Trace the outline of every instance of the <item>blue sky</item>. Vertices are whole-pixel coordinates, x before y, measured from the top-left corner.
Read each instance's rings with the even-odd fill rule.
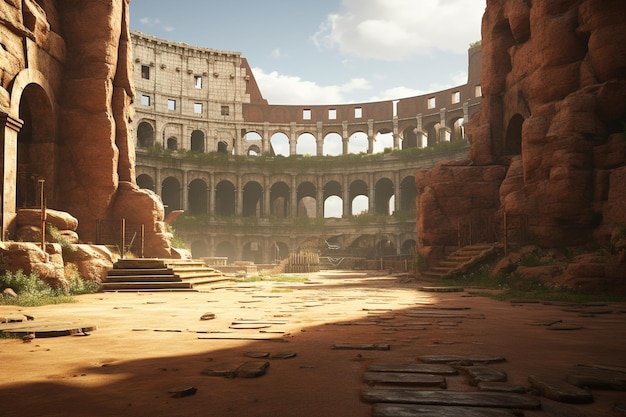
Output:
[[[238,0],[234,1],[214,0],[131,0],[131,29],[162,38],[201,47],[240,52],[248,60],[263,95],[272,104],[337,104],[395,99],[423,94],[465,84],[467,77],[467,52],[470,43],[480,39],[480,28],[486,0]]]

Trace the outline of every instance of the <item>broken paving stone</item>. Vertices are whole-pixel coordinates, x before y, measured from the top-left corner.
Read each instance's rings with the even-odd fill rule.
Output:
[[[271,327],[271,324],[254,324],[243,323],[239,324],[233,324],[228,327],[231,329],[245,330],[256,329],[262,329]]]
[[[562,323],[556,323],[551,325],[547,327],[547,329],[552,330],[565,331],[574,330],[578,330],[583,328],[582,326],[575,324],[570,324],[564,323],[560,322]]]
[[[168,393],[174,398],[179,398],[189,396],[196,394],[197,390],[197,388],[193,387],[183,387],[181,388],[174,388],[169,390]]]
[[[507,376],[506,372],[492,368],[488,366],[480,365],[475,366],[462,366],[458,368],[462,370],[468,374],[469,380],[470,385],[475,386],[482,382],[507,382]]]
[[[251,362],[246,362],[238,367],[236,371],[236,376],[243,378],[254,378],[259,377],[265,374],[267,369],[270,365],[269,362],[263,361],[249,361]]]
[[[525,387],[518,385],[511,384],[506,382],[478,382],[478,388],[480,391],[501,392],[524,393],[528,390]]]
[[[479,407],[488,407],[518,409],[536,409],[540,408],[541,404],[537,399],[530,396],[513,393],[485,392],[480,391],[476,392],[440,391],[426,391],[411,389],[389,388],[374,388],[361,390],[361,399],[367,403],[396,403],[430,405],[460,406]]]
[[[447,384],[444,376],[440,375],[436,375],[415,373],[391,372],[365,372],[363,379],[367,383],[371,385],[397,385],[419,387],[438,387],[442,389],[446,388]]]
[[[278,352],[270,356],[270,359],[289,359],[293,358],[297,356],[297,353],[293,352]]]
[[[562,320],[548,320],[544,321],[539,321],[529,322],[528,325],[535,326],[550,326],[554,325],[558,323],[562,323]]]
[[[532,387],[536,389],[542,396],[560,402],[581,404],[593,402],[593,395],[586,391],[563,380],[554,377],[531,375],[529,377],[529,381]]]
[[[579,365],[571,369],[568,373],[566,379],[569,383],[578,387],[583,388],[583,387],[590,388],[611,390],[626,391],[626,373],[615,370],[603,368],[597,368],[590,366]]]
[[[368,366],[367,371],[374,372],[392,372],[415,373],[437,374],[442,375],[457,375],[459,371],[448,365],[425,364],[409,363],[392,364],[386,363],[382,363],[380,364],[372,364]]]
[[[483,364],[504,362],[506,359],[500,356],[474,355],[463,356],[455,355],[423,355],[418,357],[419,360],[424,363],[435,364],[465,364],[466,366]]]
[[[390,344],[334,344],[331,349],[344,350],[390,350]]]
[[[245,356],[252,358],[265,358],[269,357],[270,353],[268,352],[245,352],[244,355]]]
[[[372,417],[430,417],[434,416],[441,417],[511,417],[520,416],[519,412],[512,410],[507,410],[478,407],[456,407],[407,404],[378,403],[373,405],[372,410]]]
[[[242,365],[240,364],[227,363],[229,364],[214,364],[210,367],[205,369],[201,372],[202,375],[211,376],[217,376],[222,377],[233,378],[237,376],[237,368]]]

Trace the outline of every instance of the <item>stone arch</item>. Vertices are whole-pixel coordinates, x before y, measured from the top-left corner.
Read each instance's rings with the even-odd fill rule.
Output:
[[[17,207],[30,207],[39,206],[39,180],[43,180],[46,202],[48,206],[55,206],[57,202],[58,152],[55,109],[46,90],[40,85],[36,83],[30,83],[16,90],[20,93],[18,105],[19,118],[24,122],[17,136],[17,170],[17,174],[15,190]]]
[[[330,181],[324,185],[323,193],[324,207],[324,218],[335,217],[341,218],[343,215],[343,207],[342,188],[340,183],[336,181]]]
[[[464,127],[465,122],[464,118],[458,116],[450,119],[447,123],[450,130],[450,141],[460,140],[464,139],[465,135],[465,125]]]
[[[296,154],[300,155],[304,155],[317,156],[317,144],[315,136],[309,132],[305,132],[298,136],[296,144]]]
[[[243,190],[243,216],[248,217],[263,217],[263,187],[258,182],[254,181],[249,181],[244,185]]]
[[[270,246],[270,258],[271,262],[275,264],[279,264],[281,260],[282,260],[288,257],[290,252],[288,244],[284,242],[280,241],[275,241]]]
[[[232,261],[236,258],[236,253],[234,245],[228,241],[220,241],[215,248],[215,257],[225,257]]]
[[[340,134],[335,132],[331,132],[324,137],[323,142],[323,156],[337,156],[343,154],[343,140]]]
[[[427,138],[427,146],[431,147],[438,143],[439,143],[439,133],[441,128],[441,124],[437,122],[434,122],[427,125],[425,130]]]
[[[137,186],[143,189],[148,189],[154,191],[155,191],[154,181],[152,177],[150,175],[146,174],[141,174],[137,176],[136,180]]]
[[[154,146],[155,140],[155,130],[151,122],[143,121],[138,124],[137,131],[137,143],[138,147],[150,147]]]
[[[280,218],[284,218],[289,216],[290,187],[286,183],[281,181],[273,184],[270,189],[270,215]]]
[[[388,149],[394,149],[394,141],[393,132],[386,128],[384,129],[380,129],[376,134],[374,140],[373,153],[380,153],[384,152]]]
[[[252,241],[245,243],[242,249],[242,261],[250,261],[256,263],[263,263],[263,255],[264,255],[261,242],[255,241]]]
[[[407,176],[401,180],[400,187],[400,205],[399,210],[407,212],[415,212],[416,206],[417,189],[415,183],[415,176]],[[397,206],[398,202],[396,200],[396,209],[398,209]]]
[[[355,154],[363,153],[367,153],[369,149],[369,141],[366,133],[362,132],[356,132],[349,136],[348,143],[348,153]]]
[[[504,146],[503,147],[504,151],[504,155],[520,155],[522,151],[522,127],[524,122],[524,118],[520,113],[513,115],[509,122],[506,131]]]
[[[390,179],[386,178],[381,178],[376,182],[375,187],[375,213],[379,214],[388,215],[392,215],[392,199],[394,196],[394,184]]]
[[[226,180],[222,180],[216,185],[215,196],[215,205],[216,215],[221,216],[231,216],[235,215],[235,187],[230,181]]]
[[[255,145],[251,145],[250,147],[249,145],[247,152],[245,153],[249,156],[258,156],[261,154],[261,150],[259,146]]]
[[[203,215],[208,213],[207,205],[208,187],[205,181],[201,179],[195,179],[189,183],[188,188],[188,194],[187,198],[188,202],[188,211],[190,215]]]
[[[316,218],[316,187],[312,182],[307,181],[302,183],[298,186],[297,193],[297,205],[298,203],[297,216],[302,217]]]
[[[227,154],[228,152],[228,143],[224,141],[219,141],[218,144],[217,152]]]
[[[407,239],[402,243],[401,250],[401,254],[407,255],[416,253],[416,249],[417,245],[416,240],[412,239]]]
[[[414,148],[418,147],[416,130],[417,131],[416,126],[409,126],[402,131],[402,141],[401,148],[404,149]]]
[[[203,131],[199,130],[194,130],[191,134],[191,143],[190,150],[195,152],[204,153],[205,151],[205,135]]]
[[[173,211],[181,209],[180,203],[181,199],[181,185],[179,181],[174,177],[167,177],[162,183],[162,187],[161,198],[163,202],[166,216]]]
[[[350,214],[355,215],[361,214],[364,212],[368,212],[369,203],[368,190],[368,186],[366,182],[362,180],[356,180],[351,183],[349,187],[349,192],[350,210]]]
[[[178,150],[178,139],[175,137],[169,137],[166,142],[166,148],[169,150],[175,151]]]
[[[271,136],[270,141],[271,155],[278,155],[288,157],[290,154],[290,142],[288,137],[285,133],[281,132],[276,132]]]
[[[385,234],[379,235],[376,240],[376,243],[374,248],[377,258],[382,257],[389,256],[393,256],[397,254],[396,247],[392,237]]]

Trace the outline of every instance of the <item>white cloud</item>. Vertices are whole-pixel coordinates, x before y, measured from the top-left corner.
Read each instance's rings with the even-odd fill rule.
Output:
[[[305,104],[310,105],[333,104],[345,103],[346,99],[344,94],[362,90],[367,90],[371,87],[367,80],[360,78],[353,79],[343,85],[325,86],[321,86],[312,81],[307,81],[296,76],[282,75],[275,71],[267,74],[262,68],[252,68],[254,76],[264,97],[271,104]]]
[[[470,43],[480,38],[480,21],[485,8],[485,0],[343,0],[340,13],[330,14],[313,37],[313,41],[320,49],[338,48],[343,54],[389,61],[395,61],[421,55],[427,55],[436,49],[456,53],[465,53]]]
[[[271,55],[273,58],[280,58],[285,56],[280,49],[281,48],[274,48],[276,49],[272,50]]]

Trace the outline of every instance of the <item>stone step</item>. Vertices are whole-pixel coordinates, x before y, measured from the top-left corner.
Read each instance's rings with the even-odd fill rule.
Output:
[[[168,290],[177,289],[192,290],[193,288],[192,284],[185,282],[156,282],[152,281],[148,282],[134,281],[128,281],[126,282],[102,282],[100,286],[100,291],[127,290],[137,291],[140,290]]]
[[[181,278],[176,275],[171,274],[169,275],[134,275],[123,275],[107,276],[105,282],[110,283],[135,282],[182,282]]]
[[[149,275],[153,276],[158,275],[173,275],[174,271],[169,268],[115,268],[108,271],[107,276],[110,277],[118,276]]]

